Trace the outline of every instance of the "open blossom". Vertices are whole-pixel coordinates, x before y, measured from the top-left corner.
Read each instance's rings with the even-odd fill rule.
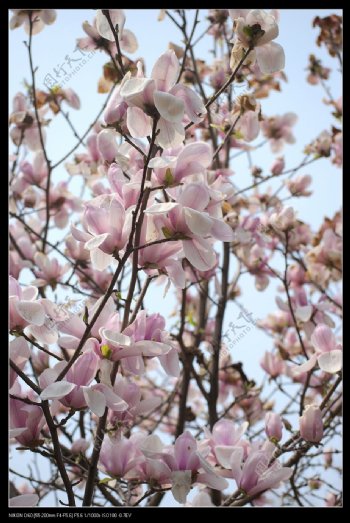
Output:
[[[52,9],[30,10],[12,9],[13,13],[12,17],[10,21],[10,29],[14,29],[19,27],[24,23],[24,29],[28,35],[30,31],[30,23],[29,15],[31,12],[32,30],[32,34],[36,34],[40,32],[44,29],[45,25],[49,25],[53,24],[56,19],[56,11]]]
[[[314,330],[311,337],[311,342],[315,349],[315,353],[306,362],[299,366],[295,366],[292,372],[296,375],[310,371],[317,363],[322,371],[333,374],[340,371],[342,367],[342,352],[341,345],[337,344],[334,334],[328,326],[323,324],[318,324]]]
[[[220,461],[222,466],[226,469],[231,469],[230,473],[235,480],[238,487],[249,495],[257,494],[271,488],[275,488],[283,481],[287,480],[292,474],[293,470],[288,467],[282,467],[280,463],[276,460],[270,465],[271,460],[275,449],[275,445],[267,440],[260,449],[251,449],[246,460],[244,460],[244,452],[243,448],[236,448],[232,451],[229,465],[226,458]]]
[[[131,53],[136,52],[138,45],[135,35],[129,30],[124,28],[125,20],[125,16],[123,10],[119,9],[115,9],[113,10],[108,10],[112,22],[114,27],[118,24],[118,36],[120,47],[125,51]],[[102,10],[97,10],[96,17],[96,25],[97,33],[105,39],[114,43],[115,39],[106,17]],[[95,40],[95,36],[90,26],[90,30],[88,33],[86,25],[83,27],[89,36]]]
[[[185,503],[192,484],[194,482],[202,483],[215,490],[224,490],[228,485],[227,481],[218,475],[213,467],[208,463],[197,449],[197,443],[195,439],[189,431],[186,431],[177,438],[173,447],[167,449],[163,445],[160,439],[156,436],[149,436],[143,443],[141,449],[148,458],[160,460],[165,464],[171,473],[170,476],[172,487],[172,493],[175,499],[180,503]]]
[[[254,64],[256,61],[262,73],[273,73],[279,71],[285,67],[285,57],[283,49],[280,45],[272,41],[278,36],[279,31],[275,16],[259,9],[249,11],[247,10],[229,10],[230,15],[234,22],[234,29],[235,33],[234,46],[232,50],[230,66],[234,70],[249,48],[252,49],[244,63],[246,65]]]
[[[180,69],[178,58],[173,50],[168,50],[159,57],[152,70],[150,78],[145,78],[142,74],[131,78],[129,73],[124,77],[119,96],[128,104],[127,115],[127,126],[131,135],[135,138],[141,138],[152,134],[152,118],[157,119],[157,132],[156,143],[164,149],[180,145],[185,137],[184,114],[195,123],[200,122],[206,114],[206,110],[201,99],[195,92],[185,85],[176,83]]]
[[[82,221],[86,231],[81,231],[73,226],[71,227],[72,235],[77,241],[84,242],[84,248],[90,251],[91,260],[93,268],[102,271],[111,263],[113,254],[123,249],[126,244],[130,233],[132,216],[130,207],[126,212],[124,206],[120,198],[115,194],[110,195],[106,194],[97,197],[85,204],[85,208]]]
[[[292,132],[292,128],[297,121],[297,114],[290,112],[281,116],[277,116],[266,118],[264,118],[261,124],[262,133],[269,141],[272,152],[277,153],[283,149],[284,143],[293,144],[295,143],[295,138]]]
[[[212,238],[224,241],[233,241],[234,234],[230,226],[221,219],[211,216],[205,209],[209,207],[210,199],[210,193],[207,187],[200,183],[190,183],[184,187],[177,198],[177,202],[172,202],[153,205],[147,209],[146,213],[153,215],[155,224],[158,229],[162,231],[165,238],[181,239],[185,256],[188,260],[198,270],[205,271],[213,267],[217,261],[215,252],[212,246]]]
[[[265,352],[264,356],[260,362],[261,367],[273,378],[274,378],[284,373],[285,369],[285,364],[283,360],[276,354],[269,352]]]
[[[41,429],[45,426],[45,419],[41,407],[36,405],[26,403],[18,399],[10,398],[9,410],[10,414],[10,436],[15,438],[20,443],[25,446],[37,443],[40,438]],[[33,401],[38,402],[36,394],[32,391],[25,393],[21,390],[20,384],[16,382],[10,391],[15,395],[20,398],[28,399]]]

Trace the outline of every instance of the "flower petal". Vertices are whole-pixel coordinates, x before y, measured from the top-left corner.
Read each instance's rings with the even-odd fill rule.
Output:
[[[167,121],[173,123],[177,123],[181,122],[184,115],[184,103],[181,99],[176,97],[171,94],[160,91],[154,91],[154,103],[161,116]]]
[[[145,114],[139,107],[129,107],[127,110],[127,126],[130,133],[132,137],[137,138],[142,138],[151,135],[152,130],[151,127],[151,122],[150,117]]]
[[[212,220],[207,213],[200,212],[190,208],[186,207],[183,209],[185,221],[191,232],[200,236],[203,236],[208,234],[212,227]]]
[[[255,49],[256,52],[257,62],[262,73],[266,74],[270,74],[284,69],[285,65],[285,55],[282,46],[274,42],[271,42]]]
[[[209,242],[201,238],[197,238],[190,240],[183,240],[183,247],[185,256],[192,265],[197,269],[201,271],[206,271],[210,269],[215,265],[216,261],[216,256],[215,252]]]
[[[38,302],[24,300],[15,303],[15,306],[19,315],[29,323],[39,326],[43,325],[45,318],[45,312],[43,306]]]
[[[103,393],[97,390],[87,387],[82,387],[85,400],[87,404],[91,411],[99,417],[103,416],[106,406],[106,399]]]
[[[168,91],[174,86],[178,76],[180,68],[179,62],[174,50],[170,49],[164,53],[160,56],[154,65],[151,74],[151,78],[155,80],[156,88],[161,91]]]
[[[318,358],[318,363],[320,368],[324,371],[330,373],[335,373],[341,370],[342,366],[342,350],[333,350],[328,352],[322,353]]]
[[[62,398],[68,394],[74,389],[77,388],[75,384],[64,381],[59,381],[50,384],[44,389],[40,395],[41,399],[44,400],[58,399]]]

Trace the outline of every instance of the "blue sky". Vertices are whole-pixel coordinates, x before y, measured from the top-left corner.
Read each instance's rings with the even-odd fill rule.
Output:
[[[285,49],[287,83],[282,82],[282,92],[273,92],[269,98],[261,100],[263,114],[270,116],[291,111],[297,113],[299,118],[294,130],[297,141],[294,145],[287,145],[283,151],[288,169],[294,167],[302,160],[304,147],[324,129],[329,129],[331,124],[337,124],[330,117],[330,108],[321,102],[324,95],[321,86],[311,86],[305,81],[308,56],[311,52],[323,60],[324,65],[333,68],[329,86],[335,100],[342,94],[341,74],[336,70],[337,62],[331,59],[326,51],[317,47],[315,41],[319,30],[311,28],[315,16],[323,17],[333,13],[341,14],[341,10],[317,9],[280,10],[279,36],[277,40]],[[54,68],[67,63],[67,57],[78,59],[79,54],[74,52],[77,37],[86,36],[81,27],[83,20],[93,21],[94,11],[86,9],[76,10],[59,9],[56,23],[33,37],[34,64],[38,65],[37,82],[39,89],[44,87],[43,81],[47,74],[54,74]],[[313,194],[311,198],[293,199],[293,206],[298,211],[300,219],[307,221],[316,231],[325,215],[330,217],[340,208],[342,196],[341,171],[327,160],[320,160],[302,170],[299,174],[311,174],[313,178],[312,186]],[[167,48],[169,41],[181,45],[181,36],[177,28],[167,18],[162,22],[157,21],[159,10],[125,9],[126,19],[125,27],[133,31],[138,38],[139,50],[130,56],[134,59],[143,55],[146,61],[146,71],[150,72],[154,62]],[[74,89],[81,99],[82,111],[69,110],[70,116],[79,133],[83,133],[97,114],[105,96],[97,93],[97,82],[107,58],[104,54],[97,52],[65,86]],[[30,80],[26,46],[22,42],[28,37],[21,28],[9,33],[10,56],[9,61],[9,102],[11,107],[13,94],[23,89],[23,79]],[[258,378],[262,376],[258,362],[263,353],[271,348],[270,338],[258,329],[253,329],[235,346],[233,357],[235,361],[243,361],[247,374]],[[240,302],[257,318],[261,318],[276,309],[274,283],[264,294],[255,291],[253,279],[249,275],[242,278],[244,292]],[[75,141],[60,115],[53,120],[48,136],[47,147],[49,156],[55,163]],[[163,300],[163,288],[154,286],[146,301],[150,312],[162,312],[166,317],[173,309],[175,304],[172,289]],[[251,184],[247,170],[247,157],[243,155],[232,163],[232,168],[236,173],[234,181],[240,189]],[[253,163],[267,169],[272,163],[274,157],[268,146],[253,153]],[[196,48],[196,57],[211,60],[208,50],[212,41],[206,36]],[[224,325],[237,318],[238,310],[233,304],[228,306]],[[62,166],[54,175],[55,183],[66,175]],[[206,12],[201,13],[202,22],[197,29],[198,36],[203,31]],[[193,18],[193,9],[189,14],[189,19]]]

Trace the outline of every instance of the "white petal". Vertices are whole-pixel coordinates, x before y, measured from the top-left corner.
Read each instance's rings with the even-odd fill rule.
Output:
[[[209,242],[201,238],[195,238],[197,239],[187,240],[183,240],[183,247],[185,256],[192,265],[197,269],[201,271],[206,271],[210,269],[215,265],[216,261],[216,257],[215,252]]]
[[[113,42],[115,41],[113,34],[107,19],[101,10],[97,10],[96,17],[96,27],[99,34],[104,38]],[[118,24],[118,30],[121,35],[124,26],[125,20],[125,16],[122,10],[109,10],[110,17],[113,25]]]
[[[172,493],[176,501],[183,504],[187,502],[186,501],[187,495],[190,491],[192,481],[191,476],[191,470],[185,471],[176,471],[172,472],[171,476],[172,484]]]
[[[296,375],[310,371],[316,364],[317,359],[317,355],[313,354],[310,359],[306,361],[306,362],[299,366],[296,366],[292,368],[292,374]]]
[[[191,232],[200,236],[204,236],[208,234],[211,229],[213,225],[212,220],[207,213],[200,212],[190,208],[186,207],[184,209],[184,215],[185,221]]]
[[[178,203],[165,202],[167,203],[154,204],[147,209],[145,211],[146,214],[163,214],[168,212],[177,207],[178,207]]]
[[[150,161],[148,165],[153,168],[165,168],[175,164],[177,159],[176,157],[170,156],[164,156],[160,157],[158,156],[150,160]]]
[[[217,445],[219,446],[215,446],[215,453],[218,463],[223,467],[227,469],[231,469],[231,456],[235,448],[234,446],[222,445]]]
[[[16,302],[16,307],[17,311],[21,317],[30,323],[36,325],[40,326],[44,324],[45,318],[45,312],[43,307],[40,303],[29,301],[24,300]]]
[[[317,360],[320,368],[324,371],[330,373],[335,373],[342,369],[342,350],[333,350],[320,355]]]
[[[176,147],[183,143],[185,136],[185,131],[182,122],[169,122],[164,118],[160,118],[157,129],[159,132],[157,135],[156,141],[157,145],[158,145],[164,149],[168,149],[174,147]]]
[[[86,402],[91,411],[99,417],[103,416],[106,406],[106,399],[103,393],[98,391],[99,390],[94,390],[88,387],[83,387],[83,394]]]
[[[24,331],[27,336],[29,335],[33,336],[40,342],[44,344],[51,344],[56,343],[58,338],[58,334],[54,322],[51,326],[50,324],[41,326],[31,325],[26,327]]]
[[[85,243],[84,248],[88,250],[92,250],[98,248],[110,235],[110,233],[105,233],[98,235],[91,238]]]
[[[141,350],[142,355],[150,357],[155,357],[167,354],[172,348],[171,346],[164,343],[147,340],[143,340],[135,343],[134,347]]]
[[[282,46],[274,42],[271,42],[255,49],[256,53],[257,61],[260,69],[262,73],[266,74],[270,74],[282,70],[285,66],[285,55]]]
[[[102,329],[101,331],[102,335],[107,341],[111,343],[112,346],[119,347],[128,347],[131,345],[131,341],[130,337],[120,333],[107,329]]]
[[[91,261],[93,268],[97,270],[98,271],[104,271],[111,263],[113,259],[112,255],[104,253],[103,251],[98,248],[90,251]]]
[[[310,318],[312,314],[313,308],[311,305],[306,305],[308,306],[298,306],[295,311],[295,316],[296,314],[297,319],[303,322],[307,322]]]
[[[154,102],[157,109],[162,117],[169,122],[174,123],[181,122],[184,115],[184,104],[183,100],[174,96],[170,94],[159,91],[155,91],[153,97],[154,95]]]
[[[71,392],[76,386],[75,384],[64,381],[59,381],[51,384],[46,387],[42,392],[40,396],[42,400],[59,399],[65,396]]]

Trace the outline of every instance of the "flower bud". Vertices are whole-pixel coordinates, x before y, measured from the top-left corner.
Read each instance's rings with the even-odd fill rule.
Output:
[[[265,430],[266,434],[270,440],[274,441],[280,441],[282,438],[282,428],[283,428],[281,419],[279,415],[275,413],[271,412],[268,412],[265,417]]]
[[[310,442],[316,443],[320,442],[323,436],[323,426],[321,410],[317,406],[313,405],[310,405],[305,408],[303,415],[299,419],[300,434],[303,439]]]

